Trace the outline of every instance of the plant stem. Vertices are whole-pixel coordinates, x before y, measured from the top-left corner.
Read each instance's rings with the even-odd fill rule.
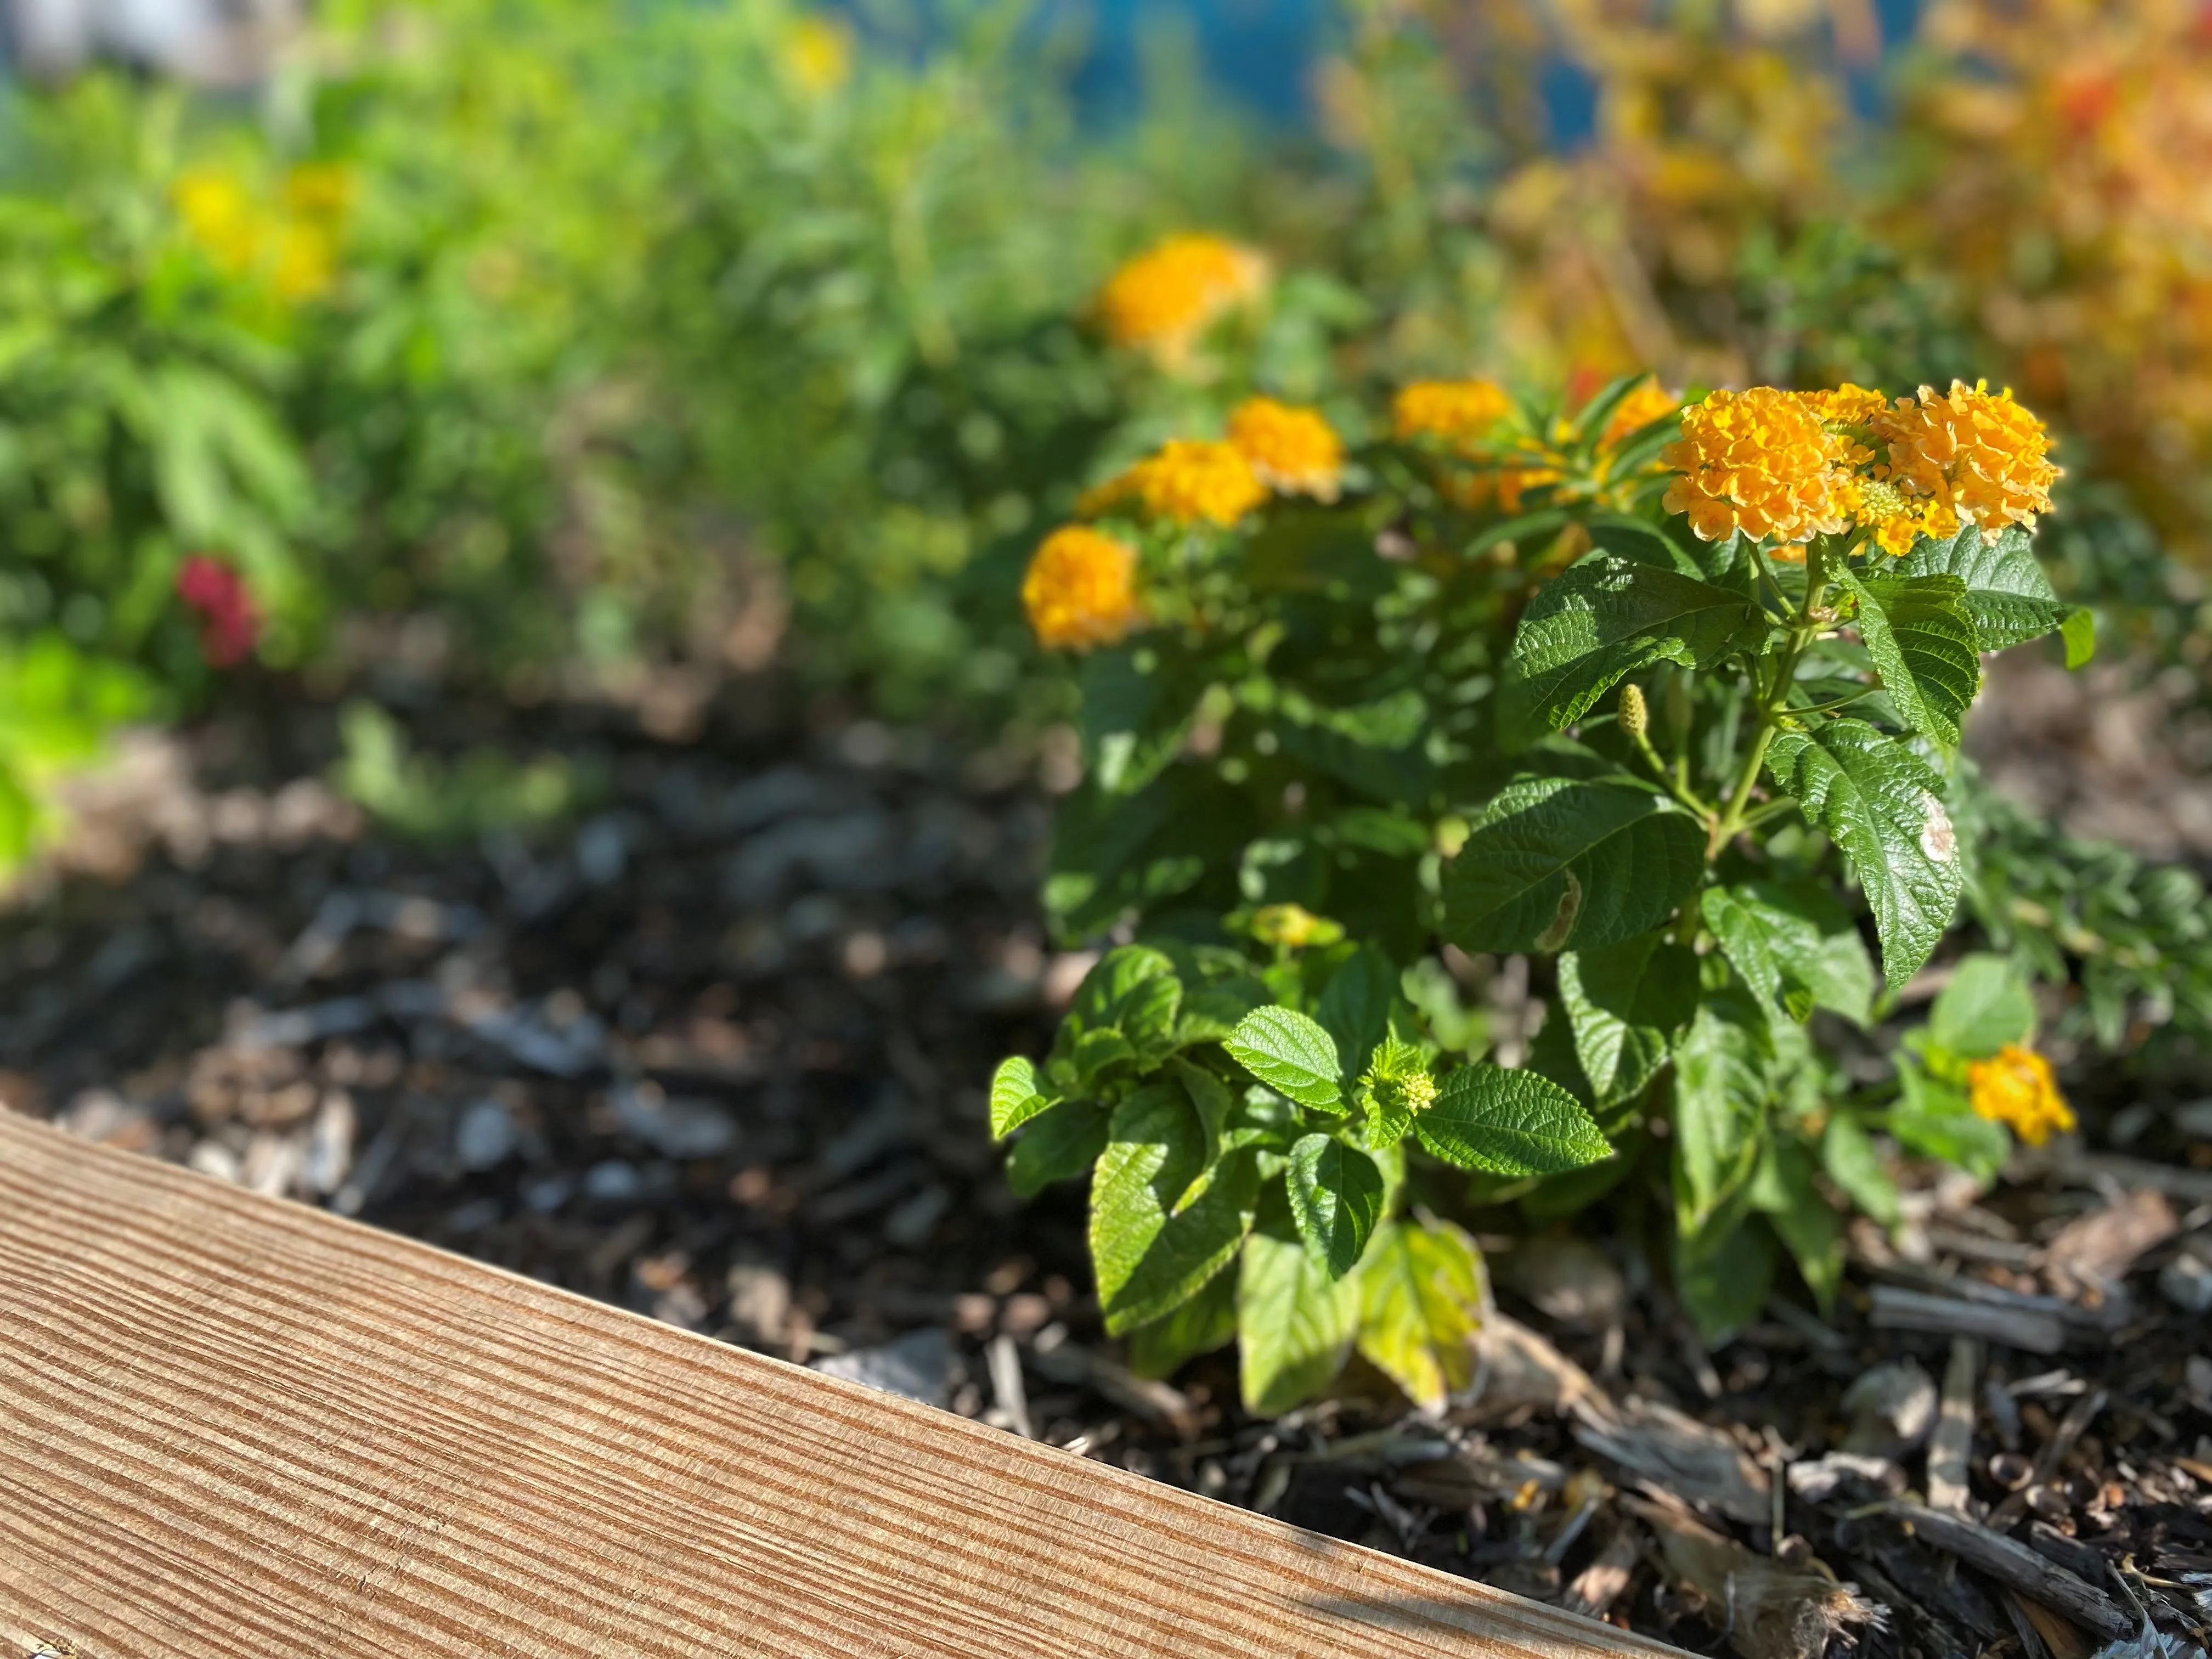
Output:
[[[1803,605],[1790,623],[1789,638],[1778,659],[1771,681],[1754,704],[1759,726],[1727,805],[1711,827],[1708,847],[1708,860],[1746,827],[1752,798],[1765,755],[1778,726],[1775,716],[1785,707],[1799,662],[1807,646],[1821,630],[1824,620],[1816,615],[1826,586],[1826,553],[1818,539],[1807,546],[1807,583]]]

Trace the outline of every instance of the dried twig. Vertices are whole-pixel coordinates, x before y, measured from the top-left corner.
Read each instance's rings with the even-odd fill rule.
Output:
[[[2045,1559],[2033,1550],[1982,1524],[1900,1499],[1885,1505],[1887,1512],[1903,1522],[1920,1539],[1955,1556],[2000,1583],[2107,1638],[2118,1638],[2130,1631],[2130,1622],[2109,1597],[2067,1570]]]
[[[1950,1514],[1966,1515],[1969,1495],[1968,1479],[1975,1414],[1975,1385],[1979,1358],[1977,1344],[1968,1337],[1954,1338],[1942,1386],[1936,1425],[1930,1437],[1927,1462],[1929,1507]]]

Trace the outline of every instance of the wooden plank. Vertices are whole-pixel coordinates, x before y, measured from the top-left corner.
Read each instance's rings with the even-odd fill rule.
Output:
[[[95,1148],[0,1111],[0,1655],[58,1638],[88,1659],[205,1659],[218,1654],[331,1659],[729,1655],[793,1659],[1082,1659],[1219,1655],[1267,1659],[1660,1656],[1673,1650],[1504,1594],[1225,1506],[938,1412],[736,1349],[421,1245],[131,1155]]]

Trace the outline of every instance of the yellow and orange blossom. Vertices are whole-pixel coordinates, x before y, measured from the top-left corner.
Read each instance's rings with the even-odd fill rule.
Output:
[[[1244,457],[1261,482],[1279,493],[1305,495],[1327,502],[1335,500],[1341,489],[1344,450],[1340,438],[1319,411],[1291,405],[1262,396],[1243,401],[1229,416],[1227,441]]]
[[[1420,381],[1405,386],[1395,397],[1393,412],[1395,434],[1401,441],[1433,435],[1462,446],[1483,437],[1513,412],[1511,397],[1496,383],[1478,379],[1452,381]]]
[[[1071,526],[1055,530],[1037,547],[1021,586],[1024,605],[1037,640],[1048,648],[1085,649],[1118,642],[1146,619],[1136,583],[1138,553],[1127,544],[1086,526]]]
[[[1611,447],[1676,410],[1680,406],[1680,394],[1668,392],[1655,376],[1648,376],[1617,404],[1600,441],[1602,445]]]
[[[1679,473],[1663,499],[1666,511],[1687,514],[1692,532],[1704,540],[1721,539],[1737,529],[1753,538],[1791,544],[1847,528],[1856,489],[1850,465],[1865,452],[1822,422],[1821,411],[1802,395],[1771,387],[1755,387],[1742,392],[1719,390],[1683,412],[1682,437],[1662,451],[1662,460]]]
[[[1182,526],[1209,523],[1226,528],[1267,500],[1267,488],[1243,453],[1230,442],[1206,440],[1170,440],[1154,453],[1082,496],[1078,511],[1091,516],[1130,502],[1143,514]]]
[[[1990,394],[1984,380],[1970,388],[1957,380],[1945,394],[1927,386],[1874,416],[1869,424],[1876,441],[1887,447],[1887,464],[1876,469],[1876,478],[1893,484],[1909,498],[1939,506],[1958,520],[1975,523],[1991,541],[2009,524],[2033,530],[2038,514],[2051,510],[2051,488],[2059,471],[2047,459],[2051,443],[2041,422],[2006,392]]]
[[[2049,1062],[2037,1052],[2017,1044],[2007,1044],[1993,1057],[1972,1062],[1969,1067],[1970,1097],[1973,1110],[1982,1117],[2008,1125],[2020,1139],[2032,1146],[2042,1146],[2053,1132],[2066,1133],[2075,1128],[2075,1116],[2058,1091]]]
[[[1228,311],[1257,298],[1267,288],[1271,274],[1267,258],[1255,251],[1211,234],[1183,234],[1169,238],[1122,265],[1105,284],[1096,302],[1101,328],[1115,343],[1147,349],[1170,366],[1182,362],[1206,327]]]

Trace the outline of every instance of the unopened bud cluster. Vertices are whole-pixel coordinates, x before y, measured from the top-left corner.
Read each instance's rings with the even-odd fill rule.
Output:
[[[1649,728],[1649,713],[1646,700],[1639,685],[1630,682],[1623,687],[1620,700],[1620,725],[1632,738],[1642,738]]]

